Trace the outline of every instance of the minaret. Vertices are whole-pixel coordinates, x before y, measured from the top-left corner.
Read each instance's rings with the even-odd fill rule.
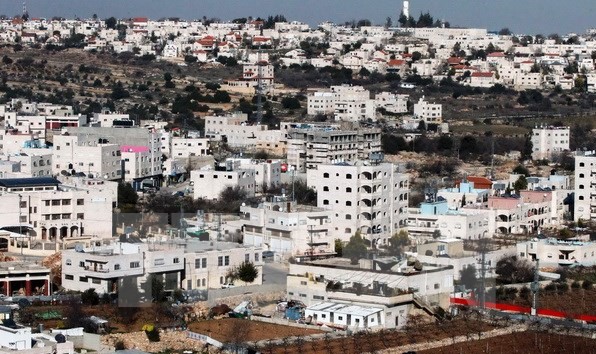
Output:
[[[404,0],[403,3],[403,8],[402,12],[406,18],[409,18],[409,2],[408,0]]]

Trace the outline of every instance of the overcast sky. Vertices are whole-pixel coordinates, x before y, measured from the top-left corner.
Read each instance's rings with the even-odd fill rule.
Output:
[[[217,17],[223,20],[249,16],[262,17],[272,14],[283,14],[290,20],[299,20],[314,25],[326,20],[341,22],[348,20],[366,18],[374,23],[383,24],[387,16],[397,19],[402,5],[402,1],[377,0],[178,0],[27,0],[27,7],[31,17],[45,17],[60,16],[70,18],[77,17],[90,17],[95,13],[101,18],[112,16],[119,18],[145,16],[154,19],[173,16],[185,18]],[[556,33],[565,34],[570,32],[583,33],[587,28],[596,27],[596,0],[410,0],[410,13],[417,18],[420,12],[428,11],[436,18],[444,19],[455,26],[486,28],[490,30],[498,30],[507,26],[515,33]],[[10,15],[21,14],[22,0],[0,0],[0,14]]]

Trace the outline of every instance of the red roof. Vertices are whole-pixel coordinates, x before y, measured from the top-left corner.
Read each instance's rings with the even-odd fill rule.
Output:
[[[463,58],[457,57],[449,57],[447,61],[449,65],[453,65],[460,64],[463,60]]]
[[[391,60],[389,60],[388,65],[391,66],[402,66],[406,64],[406,62],[405,60],[393,59]]]
[[[493,77],[493,73],[491,72],[474,72],[470,75],[473,77]]]
[[[505,56],[504,52],[495,52],[488,54],[487,57],[505,57]]]
[[[479,189],[491,189],[492,187],[493,182],[489,179],[485,177],[482,177],[468,176],[466,181],[474,183],[474,188]],[[459,187],[461,181],[457,181],[455,186]]]
[[[133,22],[137,22],[141,23],[148,22],[148,18],[146,17],[136,17],[138,18],[133,18]]]

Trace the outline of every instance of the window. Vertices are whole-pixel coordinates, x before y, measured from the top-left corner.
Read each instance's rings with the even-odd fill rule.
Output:
[[[329,178],[329,173],[324,173],[323,176],[323,178]]]
[[[71,200],[69,199],[63,199],[62,201],[62,205],[71,205]]]
[[[84,199],[77,199],[77,205],[84,205]]]
[[[155,259],[154,262],[154,266],[160,266],[165,264],[165,260],[162,258],[158,258],[160,259]]]
[[[201,268],[201,259],[195,259],[195,269]]]
[[[250,254],[245,254],[245,262],[249,262],[250,260]]]
[[[346,189],[346,193],[351,193],[352,192],[352,188],[348,187]]]
[[[80,267],[85,267],[85,262],[84,261],[80,261],[79,264]]]
[[[202,261],[202,268],[206,268],[207,266],[207,258],[203,258]]]
[[[77,213],[77,219],[81,220],[84,219],[84,213]]]
[[[350,214],[346,214],[345,217],[346,220],[351,220],[351,215]]]
[[[350,174],[346,174],[346,179],[352,179],[352,175]]]
[[[324,186],[323,189],[323,191],[329,191],[329,187],[328,186]]]
[[[313,295],[313,299],[318,300],[324,300],[324,296],[317,295]]]
[[[329,205],[329,200],[323,200],[323,205]]]
[[[140,263],[137,261],[133,261],[135,262],[130,262],[130,266],[131,270],[133,268],[138,268],[140,267]]]
[[[305,298],[308,296],[305,294],[299,294],[299,297]]]
[[[101,279],[96,278],[92,278],[92,283],[95,284],[101,284]]]
[[[201,286],[201,279],[197,279],[196,282],[196,286],[199,287]]]
[[[79,276],[79,281],[82,282],[86,283],[88,282],[88,278],[83,276],[81,276],[80,278]]]
[[[119,264],[115,264],[114,266],[114,270],[120,270],[120,265]]]
[[[225,256],[224,263],[225,266],[228,266],[229,264],[229,256]]]
[[[175,264],[178,264],[180,262],[178,257],[176,257],[173,259],[173,263]]]
[[[72,265],[72,261],[69,259],[66,260],[66,265],[68,266]]]
[[[434,285],[434,289],[439,289],[440,285],[439,283],[435,283]]]
[[[301,281],[300,284],[304,286],[308,285],[307,284],[307,281]]]
[[[66,274],[65,277],[66,280],[74,280],[74,276],[72,275],[70,275]]]
[[[52,200],[51,203],[52,206],[59,206],[60,204],[60,200]]]
[[[20,204],[20,208],[27,208],[27,202],[25,201],[21,201]]]
[[[346,206],[352,206],[352,202],[350,201],[346,201]]]
[[[254,256],[255,262],[258,262],[259,260],[259,253],[255,253]]]
[[[204,277],[202,280],[202,286],[205,287],[206,285],[206,280]]]
[[[223,256],[218,256],[218,266],[223,266]]]

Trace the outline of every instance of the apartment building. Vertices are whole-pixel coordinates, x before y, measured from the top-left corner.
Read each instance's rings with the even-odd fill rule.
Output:
[[[541,160],[545,159],[550,160],[554,156],[564,151],[569,151],[570,135],[570,127],[547,127],[543,126],[541,127],[537,127],[532,130],[531,142],[532,144],[532,160]]]
[[[596,173],[596,156],[593,150],[586,152],[577,152],[575,158],[575,171],[574,175],[575,179],[574,208],[574,213],[573,215],[574,221],[583,220],[592,220],[596,219],[596,185],[593,177]]]
[[[238,280],[234,280],[234,286],[245,285],[261,285],[263,280],[262,271],[263,264],[262,257],[262,248],[257,246],[241,245],[237,243],[231,242],[195,241],[194,240],[186,245],[185,254],[185,276],[182,281],[181,286],[185,290],[200,289],[204,290],[222,288],[220,287],[233,281],[229,277],[231,271],[245,262],[252,263],[258,271],[258,277],[251,283],[245,284]]]
[[[206,138],[194,138],[172,137],[171,142],[171,153],[168,155],[174,158],[187,158],[191,156],[205,156],[211,154],[210,139]]]
[[[331,218],[331,229],[335,237],[347,241],[356,231],[360,231],[363,237],[375,244],[386,244],[388,238],[407,226],[407,212],[409,188],[409,175],[398,172],[398,167],[390,163],[375,163],[359,161],[353,164],[344,163],[319,165],[316,169],[308,169],[307,174],[307,185],[317,190],[317,206],[333,212]]]
[[[321,164],[325,164],[347,162],[352,162],[363,159],[367,159],[373,156],[381,154],[381,133],[380,129],[366,129],[360,128],[349,130],[340,129],[339,127],[329,126],[310,126],[305,128],[290,128],[288,131],[288,155],[287,153],[288,164],[294,169],[301,172],[315,168]]]
[[[432,104],[425,100],[424,96],[419,99],[419,101],[414,104],[414,116],[423,121],[427,124],[438,124],[442,123],[442,104]]]
[[[251,197],[255,195],[256,187],[256,174],[255,170],[251,169],[234,167],[233,163],[227,163],[222,166],[216,166],[213,170],[211,167],[199,170],[191,171],[190,179],[194,187],[194,192],[193,197],[196,199],[215,199],[219,198],[220,193],[226,189],[238,187],[242,190],[246,192],[247,196]]]
[[[133,187],[136,189],[141,189],[145,183],[154,186],[159,186],[162,175],[162,162],[160,157],[153,154],[147,146],[143,146],[121,145],[120,149],[122,161],[123,173],[124,181],[132,183]]]
[[[264,191],[264,189],[271,188],[275,188],[281,186],[282,164],[281,160],[261,160],[241,158],[228,158],[226,161],[227,164],[232,164],[236,170],[236,168],[245,169],[254,171],[255,181],[255,192],[259,193]]]
[[[45,149],[24,149],[24,151],[18,154],[0,155],[0,161],[13,162],[18,164],[18,172],[16,172],[10,176],[6,176],[2,178],[27,177],[37,177],[52,176],[52,154]]]
[[[289,256],[312,256],[333,255],[334,241],[330,228],[330,224],[332,211],[316,207],[298,204],[289,197],[280,196],[271,198],[256,206],[242,206],[240,223],[243,228],[243,244],[253,246],[260,247]]]
[[[268,130],[267,125],[257,124],[251,125],[248,121],[248,115],[236,112],[225,116],[207,116],[205,119],[205,136],[212,139],[223,141],[232,147],[247,148],[247,149],[254,148],[257,144],[268,143],[274,143],[286,140],[285,133],[279,130]]]
[[[5,211],[0,214],[0,224],[4,229],[27,234],[31,237],[38,240],[54,240],[89,235],[100,237],[112,237],[112,213],[113,201],[112,192],[108,189],[87,189],[82,186],[77,187],[64,185],[59,181],[50,177],[0,179],[0,203],[5,206]]]
[[[92,288],[98,293],[109,293],[118,292],[120,287],[129,285],[122,282],[130,282],[139,289],[150,292],[140,294],[145,300],[150,299],[151,285],[149,279],[150,275],[158,276],[163,280],[164,290],[174,290],[180,287],[181,279],[184,269],[184,248],[178,248],[171,244],[152,245],[147,243],[115,242],[110,244],[88,248],[72,250],[63,250],[62,255],[62,285],[66,290],[83,291]]]
[[[546,267],[575,266],[579,265],[589,267],[596,265],[596,243],[592,242],[587,242],[575,240],[559,240],[552,238],[546,239],[537,239],[517,244],[517,254],[520,258],[524,258],[533,261],[540,260],[540,266]]]

